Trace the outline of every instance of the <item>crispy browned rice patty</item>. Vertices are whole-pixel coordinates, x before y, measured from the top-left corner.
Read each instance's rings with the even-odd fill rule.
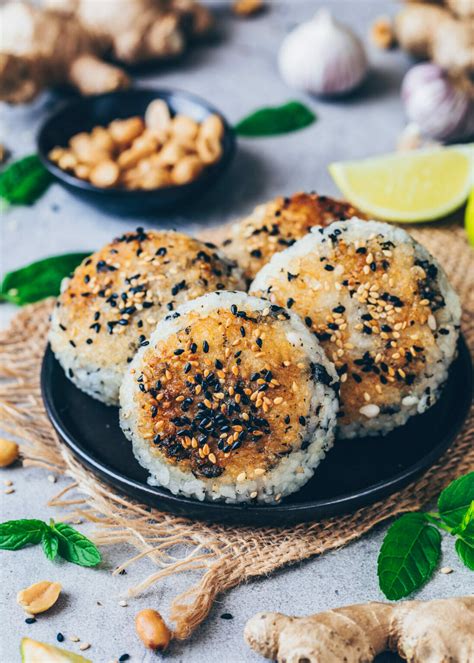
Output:
[[[201,499],[224,499],[230,502],[253,500],[272,502],[297,489],[308,480],[332,443],[336,419],[338,379],[333,366],[326,358],[317,340],[297,316],[276,305],[243,293],[222,291],[205,295],[182,306],[159,323],[150,339],[150,345],[140,350],[128,370],[121,386],[121,426],[131,441],[137,460],[151,472],[150,482]]]
[[[232,225],[229,235],[222,244],[222,248],[227,255],[238,263],[247,279],[252,280],[258,271],[269,261],[274,254],[283,250],[305,235],[314,226],[326,226],[335,221],[348,219],[355,215],[364,218],[358,210],[348,203],[312,193],[299,192],[290,197],[278,197],[271,201],[257,206],[249,216]]]
[[[124,234],[89,257],[77,268],[71,279],[65,280],[52,318],[50,341],[53,350],[69,378],[83,391],[108,404],[117,404],[120,385],[125,370],[139,347],[145,345],[160,318],[184,302],[216,290],[244,288],[240,270],[211,244],[202,242],[183,234],[172,231],[148,231],[138,228],[136,232]]]
[[[405,423],[411,415],[423,412],[435,402],[447,377],[448,368],[455,354],[460,322],[460,306],[458,298],[441,267],[429,252],[402,229],[389,224],[354,219],[324,228],[317,228],[282,253],[277,254],[257,275],[249,290],[252,294],[269,298],[271,302],[284,306],[299,314],[307,326],[321,342],[329,359],[335,363],[341,382],[339,422],[339,434],[345,437],[368,434],[385,433]]]

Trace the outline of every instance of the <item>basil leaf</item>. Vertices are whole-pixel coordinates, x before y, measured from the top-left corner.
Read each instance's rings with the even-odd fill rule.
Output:
[[[55,533],[49,526],[45,531],[41,540],[43,551],[45,555],[48,559],[53,560],[56,558],[58,551],[58,539]]]
[[[242,136],[253,137],[283,134],[298,130],[306,127],[313,123],[316,119],[315,114],[308,108],[300,102],[296,101],[291,101],[280,106],[272,107],[264,107],[255,111],[238,122],[235,126],[236,133]]]
[[[22,519],[9,521],[0,524],[0,549],[9,550],[17,550],[29,545],[39,544],[47,527],[45,523],[39,520],[33,519]]]
[[[397,600],[408,595],[417,589],[431,577],[439,560],[441,551],[441,536],[438,530],[429,524],[422,513],[409,513],[404,515],[392,524],[385,537],[378,558],[378,568],[379,586],[387,598],[391,600]]]
[[[464,516],[474,498],[474,472],[469,473],[460,477],[447,486],[440,495],[438,501],[438,510],[441,517],[445,523],[451,527],[456,527],[461,524]]]
[[[101,561],[101,557],[100,553],[94,544],[89,539],[67,524],[61,523],[54,523],[52,527],[58,538],[58,549],[59,555],[68,561],[79,565],[89,567],[96,566]]]
[[[19,160],[13,163],[0,174],[0,197],[13,204],[21,204],[30,205],[44,192],[51,182],[52,177],[42,164],[37,155],[30,155]]]
[[[474,571],[474,546],[470,545],[463,540],[457,539],[455,543],[455,548],[457,553],[459,557],[466,567]]]
[[[6,274],[0,287],[0,298],[18,305],[22,305],[35,302],[50,296],[55,296],[59,294],[62,279],[70,274],[90,253],[71,253],[51,257],[32,263],[24,267]]]

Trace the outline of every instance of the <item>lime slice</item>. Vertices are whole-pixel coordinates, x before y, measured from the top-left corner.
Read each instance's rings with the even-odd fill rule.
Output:
[[[21,657],[22,663],[93,663],[89,660],[78,654],[44,643],[33,640],[29,638],[23,638],[21,642]]]
[[[470,193],[466,209],[465,216],[465,227],[468,239],[470,244],[474,246],[474,187]]]
[[[400,222],[417,222],[434,220],[447,215],[461,206],[467,198],[474,182],[474,144],[426,149],[403,153],[398,153],[357,161],[340,162],[331,164],[329,170],[334,180],[349,202],[374,218]]]

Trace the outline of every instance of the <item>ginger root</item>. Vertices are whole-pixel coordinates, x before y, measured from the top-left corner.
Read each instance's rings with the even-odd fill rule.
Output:
[[[32,100],[44,89],[51,86],[71,85],[83,94],[94,94],[113,91],[127,87],[131,81],[121,67],[104,62],[102,57],[110,56],[129,65],[179,55],[185,50],[190,40],[205,34],[209,31],[212,21],[210,12],[193,0],[115,0],[111,2],[98,2],[94,0],[45,0],[42,7],[30,4],[24,0],[13,0],[0,7],[0,24],[4,27],[0,49],[0,101],[23,103]]]
[[[450,74],[463,75],[474,74],[474,4],[471,0],[447,0],[447,6],[425,2],[408,2],[395,18],[395,32],[398,43],[405,50],[417,58],[428,59],[433,61]]]
[[[369,663],[379,654],[388,650],[395,652],[411,663],[470,663],[474,660],[474,596],[426,601],[408,601],[395,605],[376,602],[334,609],[307,617],[291,617],[278,613],[259,613],[247,622],[244,635],[246,641],[253,649],[267,658],[283,663]]]

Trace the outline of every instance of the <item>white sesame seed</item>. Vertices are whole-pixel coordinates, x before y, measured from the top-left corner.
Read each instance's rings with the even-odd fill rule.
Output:
[[[432,314],[431,313],[428,317],[427,324],[428,322],[428,326],[431,330],[435,331],[437,327],[436,319],[434,315]]]
[[[51,483],[56,483],[56,478],[55,476],[50,474],[49,476],[48,474],[47,480]]]
[[[119,606],[123,607],[127,607],[128,605],[128,604],[125,600],[121,600],[120,602],[119,600]]]
[[[373,418],[377,416],[380,412],[380,408],[377,405],[373,404],[367,404],[369,405],[365,405],[359,409],[359,413],[360,413],[368,418]]]
[[[419,399],[417,397],[413,396],[406,396],[401,400],[402,405],[408,407],[417,404]]]
[[[69,640],[72,642],[79,642],[80,640],[80,638],[74,635],[70,635],[72,636],[69,636]]]
[[[8,495],[11,494],[15,492],[15,489],[11,487],[9,488],[8,488],[4,490],[4,494]]]
[[[79,645],[79,649],[82,651],[84,651],[90,648],[92,646],[88,643],[83,643]]]
[[[450,567],[443,567],[440,569],[440,573],[445,574],[449,574],[453,572],[453,569]]]

